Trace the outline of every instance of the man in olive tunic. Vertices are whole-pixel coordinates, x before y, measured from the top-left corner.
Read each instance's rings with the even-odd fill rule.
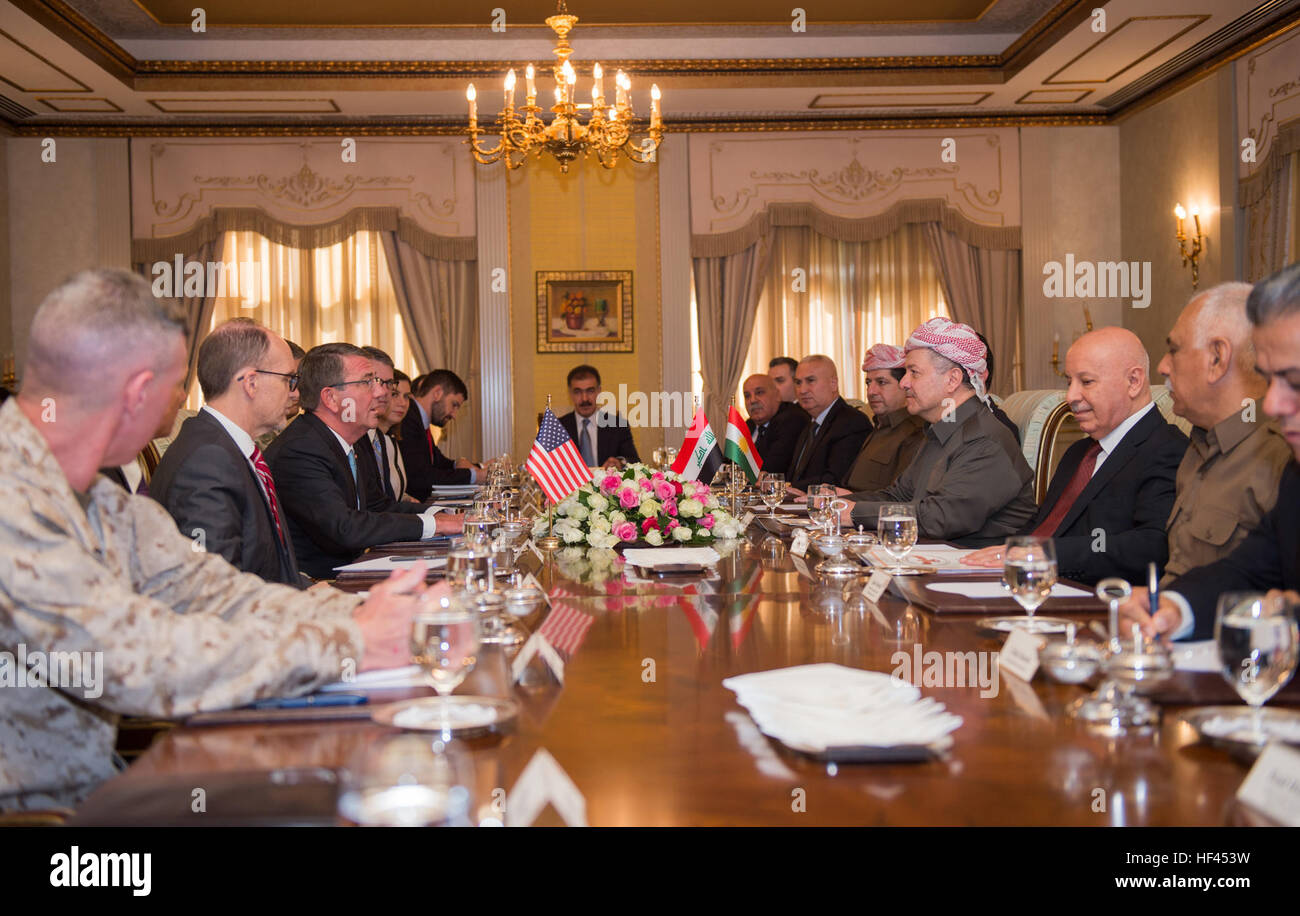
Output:
[[[0,407],[0,660],[0,810],[74,805],[113,773],[117,716],[175,717],[310,691],[353,670],[401,665],[409,658],[408,638],[417,600],[424,569],[419,566],[372,589],[368,601],[325,587],[302,591],[242,572],[179,532],[165,509],[151,498],[129,495],[96,469],[125,463],[144,446],[171,406],[187,367],[185,313],[172,301],[155,300],[145,279],[124,271],[94,270],[77,274],[45,298],[33,321],[22,393]]]
[[[1173,412],[1193,423],[1190,442],[1176,473],[1176,498],[1168,523],[1169,560],[1165,569],[1166,581],[1224,557],[1239,545],[1275,503],[1281,474],[1293,456],[1275,421],[1264,416],[1259,403],[1267,384],[1255,369],[1255,353],[1245,304],[1253,287],[1245,283],[1224,283],[1195,296],[1183,310],[1167,337],[1168,350],[1158,367],[1173,398]]]
[[[914,330],[906,344],[904,388],[908,410],[928,422],[924,443],[916,457],[894,484],[884,489],[851,493],[841,521],[874,529],[883,505],[904,502],[915,509],[920,537],[950,541],[973,547],[998,542],[1019,530],[1034,514],[1033,476],[1012,433],[989,411],[983,381],[986,350],[971,327],[936,316]]]
[[[868,403],[874,416],[875,427],[868,436],[842,484],[841,494],[881,489],[890,486],[912,461],[924,441],[925,420],[907,410],[906,395],[900,384],[905,374],[904,363],[905,353],[901,347],[880,343],[867,350],[862,369],[865,375]]]

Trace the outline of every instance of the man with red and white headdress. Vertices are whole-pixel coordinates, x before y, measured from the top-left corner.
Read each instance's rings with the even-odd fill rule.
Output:
[[[892,486],[853,494],[848,521],[874,528],[882,504],[907,503],[915,508],[920,537],[953,541],[969,547],[999,542],[1019,529],[1034,515],[1033,476],[1014,436],[986,407],[988,396],[984,386],[987,350],[972,328],[937,316],[918,327],[906,342],[901,384],[908,412],[928,422],[917,456]]]
[[[878,342],[867,351],[862,365],[868,403],[873,413],[875,426],[868,436],[842,484],[846,493],[872,491],[890,486],[911,462],[923,443],[925,421],[907,410],[905,393],[900,385],[904,375],[904,349],[893,345]]]

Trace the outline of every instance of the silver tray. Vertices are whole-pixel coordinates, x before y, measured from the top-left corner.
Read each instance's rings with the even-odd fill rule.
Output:
[[[445,701],[451,709],[449,732],[460,737],[469,737],[494,732],[513,721],[519,713],[519,705],[514,699],[466,695],[454,695],[445,698],[423,697],[376,707],[371,714],[372,720],[379,724],[414,731],[443,732],[442,718],[436,712]]]
[[[1234,756],[1254,760],[1265,746],[1236,738],[1232,734],[1224,735],[1207,734],[1202,727],[1205,723],[1216,718],[1239,720],[1243,731],[1250,730],[1251,708],[1244,705],[1202,707],[1182,713],[1179,718],[1190,726],[1197,734],[1200,740],[1210,745],[1230,751]],[[1294,727],[1300,724],[1300,710],[1269,708],[1265,707],[1261,713],[1261,723],[1263,730],[1276,740],[1293,745],[1300,744],[1294,736],[1287,738],[1273,732],[1269,726],[1281,723]]]

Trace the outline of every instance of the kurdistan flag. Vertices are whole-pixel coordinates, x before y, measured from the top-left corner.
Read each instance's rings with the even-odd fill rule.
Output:
[[[702,480],[709,484],[722,463],[722,454],[715,435],[709,425],[703,407],[698,408],[671,470],[689,480]]]
[[[729,409],[724,456],[739,465],[750,484],[756,483],[762,465],[762,461],[750,436],[747,425],[740,416],[733,404]]]

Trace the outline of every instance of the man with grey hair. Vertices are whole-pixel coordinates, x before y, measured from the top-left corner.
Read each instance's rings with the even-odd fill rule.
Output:
[[[187,372],[186,319],[179,306],[153,297],[147,280],[124,271],[92,270],[74,276],[46,297],[32,323],[23,392],[0,408],[0,605],[0,648],[12,659],[49,659],[41,674],[25,672],[28,689],[0,689],[0,809],[73,805],[115,772],[113,752],[118,714],[171,718],[309,691],[352,668],[393,667],[409,659],[409,632],[424,574],[420,565],[372,589],[368,601],[336,591],[306,593],[241,573],[216,554],[196,550],[157,502],[125,493],[96,470],[131,458],[152,435]],[[53,677],[54,659],[74,681]]]
[[[297,387],[296,361],[286,342],[249,318],[235,318],[214,329],[199,346],[197,377],[206,403],[197,415],[187,420],[161,460],[151,481],[150,494],[168,510],[182,533],[194,538],[197,547],[220,555],[240,569],[271,581],[305,588],[282,515],[271,473],[256,440],[282,423],[291,394]]]
[[[1295,510],[1300,501],[1300,470],[1294,460],[1283,470],[1274,507],[1233,551],[1214,562],[1194,568],[1172,580],[1161,592],[1157,612],[1151,615],[1146,588],[1139,588],[1120,609],[1124,620],[1138,623],[1147,635],[1163,634],[1171,638],[1208,639],[1213,633],[1217,599],[1224,592],[1300,589],[1300,521]],[[1246,303],[1246,314],[1251,323],[1256,370],[1268,385],[1261,405],[1267,415],[1275,419],[1295,458],[1300,456],[1300,263],[1290,265],[1260,282],[1252,289]]]
[[[1223,557],[1238,545],[1274,505],[1281,475],[1292,454],[1276,423],[1261,415],[1258,400],[1265,392],[1264,380],[1257,374],[1246,303],[1252,287],[1245,283],[1224,283],[1191,298],[1167,336],[1167,352],[1158,367],[1173,398],[1173,411],[1193,424],[1191,443],[1177,471],[1177,496],[1167,526],[1170,556],[1164,574],[1167,580]]]

